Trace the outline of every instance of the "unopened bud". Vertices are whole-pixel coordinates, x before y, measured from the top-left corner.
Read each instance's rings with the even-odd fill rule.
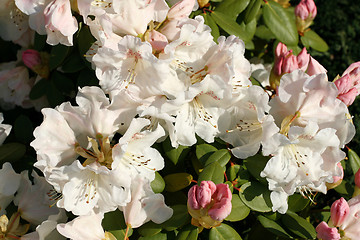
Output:
[[[195,4],[195,0],[182,0],[173,5],[168,12],[167,17],[170,20],[175,19],[179,20],[185,18],[186,18],[189,16],[193,9]]]
[[[187,204],[189,213],[192,217],[191,223],[196,226],[207,228],[215,227],[220,225],[223,220],[230,214],[232,205],[231,204],[232,195],[228,185],[226,184],[219,184],[215,185],[212,181],[202,181],[200,186],[196,185],[191,188],[188,193],[188,202]]]
[[[339,240],[341,237],[337,229],[338,228],[330,228],[326,222],[322,221],[316,228],[317,236],[318,239],[327,240]]]
[[[49,56],[47,53],[41,52],[41,53],[37,51],[32,49],[27,49],[29,50],[25,50],[22,54],[22,59],[25,65],[43,78],[47,78],[49,74],[49,70],[48,63]]]
[[[330,212],[331,212],[331,220],[334,226],[338,227],[342,225],[344,221],[349,214],[350,209],[348,204],[346,200],[343,197],[337,200],[332,204]]]
[[[314,75],[322,73],[326,73],[327,71],[319,62],[312,57],[310,57],[309,65],[308,66],[307,70],[307,74],[311,76]]]
[[[303,33],[312,23],[317,14],[317,9],[315,4],[313,0],[301,0],[301,2],[297,5],[295,9],[296,21],[297,28],[300,33]]]

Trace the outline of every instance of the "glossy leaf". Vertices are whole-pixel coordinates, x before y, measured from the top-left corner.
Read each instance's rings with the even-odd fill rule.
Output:
[[[139,240],[167,240],[167,234],[165,233],[159,233],[157,234],[152,236],[140,237]],[[123,237],[122,239],[118,239],[120,240],[124,239]]]
[[[238,221],[242,220],[248,216],[250,212],[250,209],[245,205],[237,194],[232,194],[232,198],[231,202],[232,204],[232,208],[231,212],[229,216],[225,218],[225,220],[230,221]]]
[[[310,200],[303,197],[302,195],[298,194],[292,194],[288,199],[288,209],[292,211],[293,212],[298,212],[304,209],[310,202]]]
[[[76,89],[75,88],[73,81],[72,83],[72,80],[62,73],[58,71],[54,71],[51,75],[51,77],[50,79],[54,84],[59,91],[63,94],[69,94]]]
[[[214,162],[204,167],[203,171],[199,174],[198,182],[200,185],[201,181],[212,181],[216,184],[223,183],[224,181],[224,174],[223,167],[219,164],[220,163]]]
[[[32,88],[29,95],[29,98],[33,100],[37,99],[45,95],[46,93],[46,91],[50,83],[49,82],[47,79],[40,79]]]
[[[211,154],[211,155],[207,160],[204,165],[206,166],[214,162],[217,162],[223,167],[228,163],[231,158],[231,156],[230,152],[226,149],[221,149]]]
[[[186,205],[176,205],[171,207],[173,210],[173,214],[171,218],[162,224],[160,225],[168,231],[172,231],[190,222],[191,217],[188,212],[187,207]]]
[[[169,192],[175,192],[187,187],[188,186],[192,183],[191,182],[193,179],[192,175],[188,173],[173,173],[175,174],[170,174],[164,177],[165,185],[165,190]]]
[[[357,153],[354,151],[350,149],[348,151],[348,155],[349,161],[353,174],[355,175],[358,170],[359,170],[360,166],[360,159]]]
[[[260,154],[257,154],[244,160],[244,163],[247,169],[253,177],[254,177],[259,181],[265,184],[267,184],[267,183],[266,179],[261,177],[260,174],[261,172],[265,167],[268,161],[268,157],[265,157]]]
[[[104,218],[102,222],[102,225],[105,231],[109,231],[111,233],[118,239],[124,239],[127,227],[122,212],[118,210],[115,211],[106,213],[105,212]],[[133,231],[130,227],[127,236],[131,236]]]
[[[70,50],[70,47],[65,46],[61,44],[55,45],[57,46],[52,47],[50,55],[49,64],[50,71],[51,71],[58,67],[62,64]]]
[[[287,45],[294,45],[294,46],[298,44],[298,34],[296,26],[295,21],[294,15],[291,15],[285,11],[283,7],[279,4],[273,1],[267,1],[263,7],[263,15],[264,21],[266,25],[276,37],[280,41]]]
[[[310,47],[316,50],[321,52],[325,52],[328,51],[329,48],[326,42],[315,32],[311,30],[304,32],[304,36],[301,37],[301,40],[302,44],[308,48]]]
[[[259,222],[261,223],[264,228],[277,235],[283,237],[292,239],[293,237],[288,233],[286,231],[281,225],[276,222],[265,217],[261,215],[259,215],[258,218]]]
[[[143,236],[152,236],[157,234],[161,232],[162,228],[161,225],[155,223],[151,221],[146,223],[140,227],[138,229],[139,234]]]
[[[215,21],[211,16],[212,15],[206,14],[201,14],[204,18],[206,26],[207,24],[211,29],[211,34],[213,37],[215,42],[217,42],[218,37],[219,39],[220,33],[219,28]]]
[[[236,178],[238,173],[240,169],[240,165],[234,164],[235,165],[231,165],[228,169],[227,167],[226,173],[228,178],[228,180],[232,181]]]
[[[236,20],[237,16],[246,9],[250,1],[251,0],[227,0],[225,1],[224,1],[216,7],[216,11],[219,12],[226,14],[231,18],[234,20]]]
[[[167,138],[162,144],[165,154],[170,160],[172,162],[173,162],[175,166],[179,161],[181,161],[186,158],[186,157],[190,150],[190,148],[186,146],[182,146],[180,145],[176,148],[175,148],[171,146],[171,142],[169,138]]]
[[[192,225],[189,225],[184,228],[180,230],[176,237],[176,240],[198,240],[199,228]]]
[[[86,67],[84,63],[84,61],[79,54],[80,53],[75,52],[69,56],[64,63],[61,68],[63,72],[68,73],[72,73],[77,72]]]
[[[217,148],[209,144],[207,144],[203,143],[205,144],[200,144],[196,145],[196,156],[199,161],[204,165],[209,156],[216,151],[217,151]]]
[[[239,195],[242,201],[251,209],[255,211],[262,212],[268,212],[272,211],[272,206],[270,198],[270,192],[267,187],[258,182],[248,182],[241,186],[240,190]]]
[[[261,5],[261,4],[263,0],[251,0],[250,3],[246,9],[245,14],[244,20],[245,24],[247,24],[256,18],[256,17],[259,12]]]
[[[261,25],[256,28],[255,36],[256,36],[267,41],[271,41],[269,40],[276,38],[274,34],[264,25]]]
[[[220,226],[212,228],[210,231],[209,236],[209,240],[240,240],[242,239],[238,233],[231,227],[230,226],[223,223]]]
[[[165,187],[165,182],[161,175],[157,172],[155,172],[155,178],[151,183],[151,187],[154,192],[155,193],[159,193],[163,192],[163,191]]]
[[[287,229],[295,234],[300,237],[306,239],[315,239],[316,237],[316,233],[315,229],[313,225],[303,218],[292,212],[288,211],[285,215],[282,216],[281,220],[284,225]]]

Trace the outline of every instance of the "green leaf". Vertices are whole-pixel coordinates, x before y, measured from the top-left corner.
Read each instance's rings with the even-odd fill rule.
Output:
[[[260,9],[261,5],[261,4],[263,0],[252,0],[246,9],[245,13],[244,22],[247,24],[256,18],[257,15]]]
[[[190,150],[190,148],[186,146],[181,146],[180,144],[177,148],[173,148],[171,145],[171,143],[170,138],[166,138],[166,139],[162,144],[165,154],[170,160],[172,162],[173,162],[175,166],[179,161],[181,161],[185,159]]]
[[[266,179],[261,177],[260,174],[261,172],[265,167],[268,161],[268,157],[265,157],[260,154],[257,154],[244,160],[244,163],[247,169],[253,177],[254,177],[259,181],[265,184],[267,184],[267,183]]]
[[[288,238],[293,239],[293,237],[289,234],[286,231],[283,227],[276,222],[265,217],[261,215],[259,215],[258,218],[259,222],[263,225],[262,226],[271,232],[279,236]]]
[[[227,0],[225,1],[224,1],[216,7],[216,11],[219,12],[226,14],[231,18],[234,20],[236,20],[237,16],[246,9],[250,1],[251,0]]]
[[[218,150],[212,154],[211,155],[206,161],[204,165],[205,165],[205,167],[210,164],[214,162],[217,162],[223,167],[228,163],[231,158],[231,156],[230,152],[226,149],[221,149],[219,150]]]
[[[80,55],[83,56],[89,49],[96,40],[91,33],[90,30],[89,26],[83,24],[82,23],[81,28],[78,34],[78,47]]]
[[[218,150],[214,146],[207,144],[199,144],[197,145],[196,146],[196,156],[199,161],[204,165],[207,159],[208,159],[210,155],[216,151]]]
[[[354,175],[356,174],[360,167],[360,159],[357,153],[354,151],[350,149],[348,149],[348,156],[350,165]]]
[[[198,227],[196,227],[192,225],[189,225],[179,231],[178,235],[176,236],[176,240],[197,240],[198,238],[199,231]]]
[[[71,48],[66,46],[59,44],[53,47],[52,48],[50,53],[49,66],[51,72],[53,70],[62,64],[66,57],[69,52],[70,49]]]
[[[34,43],[34,49],[38,51],[42,51],[46,44],[47,35],[41,35],[35,32]]]
[[[238,173],[240,169],[240,165],[234,164],[235,165],[231,165],[228,169],[227,167],[226,173],[229,180],[232,181],[236,178]]]
[[[232,208],[231,212],[229,216],[225,218],[225,220],[230,221],[239,221],[244,219],[249,215],[250,211],[250,209],[245,205],[237,194],[232,194],[232,201],[231,199]]]
[[[298,212],[302,210],[308,205],[310,201],[309,199],[305,199],[302,195],[298,194],[292,194],[288,199],[288,209],[293,212]]]
[[[310,47],[316,50],[321,52],[325,52],[328,51],[329,48],[326,42],[315,32],[311,30],[304,32],[304,36],[301,37],[301,41],[304,46],[308,48]]]
[[[187,223],[189,223],[191,218],[188,212],[187,207],[186,205],[175,205],[170,207],[173,209],[173,216],[168,220],[162,224],[161,225],[165,230],[170,231],[172,231],[186,224]]]
[[[255,36],[256,36],[267,41],[271,41],[269,40],[276,38],[274,34],[264,25],[261,25],[256,28]]]
[[[72,73],[77,72],[86,67],[82,58],[77,52],[73,52],[67,59],[62,66],[62,71],[66,73]]]
[[[315,229],[312,224],[303,218],[299,216],[295,213],[289,211],[284,215],[282,216],[281,220],[285,227],[293,233],[302,238],[307,239],[315,239],[316,237],[316,233]]]
[[[139,228],[138,227],[138,231],[140,235],[148,237],[148,236],[152,236],[161,232],[162,228],[161,225],[155,223],[151,221],[146,223]]]
[[[295,18],[291,15],[287,13],[281,5],[273,1],[269,1],[264,4],[263,11],[263,15],[264,21],[266,25],[276,37],[280,41],[287,45],[294,45],[294,46],[298,44],[298,34],[295,22]]]
[[[209,235],[209,240],[240,240],[242,239],[238,233],[231,227],[230,226],[223,223],[219,226],[211,229]]]
[[[18,143],[8,143],[1,146],[0,147],[0,165],[1,165],[5,162],[15,162],[19,160],[25,155],[26,151],[26,146],[22,144]]]
[[[335,191],[344,196],[351,197],[353,193],[354,189],[352,185],[345,180],[342,180],[341,184],[333,189],[335,190]]]
[[[55,71],[51,74],[51,78],[50,79],[52,82],[56,87],[62,94],[69,94],[76,89],[75,88],[75,87],[72,81],[72,80],[62,73],[57,71]]]
[[[215,21],[211,16],[211,15],[204,13],[206,14],[201,14],[204,18],[206,26],[207,24],[211,29],[211,33],[213,37],[215,42],[217,42],[217,38],[218,39],[220,35],[219,28]]]
[[[58,105],[59,105],[65,101],[65,98],[62,93],[58,90],[53,82],[50,82],[50,83],[47,89],[46,94],[48,100],[51,107],[55,107]]]
[[[230,35],[234,35],[245,41],[249,41],[251,36],[248,35],[245,28],[245,24],[241,25],[240,25],[234,20],[231,17],[224,13],[213,11],[211,14],[211,16],[220,27]]]
[[[169,192],[175,192],[187,187],[188,186],[192,183],[191,182],[193,179],[192,175],[187,173],[173,173],[175,174],[170,174],[164,177],[165,185],[165,190]]]
[[[20,115],[15,121],[14,125],[14,129],[15,135],[17,139],[18,140],[24,143],[28,143],[33,140],[33,133],[34,127],[33,129],[32,121],[25,115]]]
[[[29,98],[33,100],[37,99],[41,97],[46,94],[46,91],[50,83],[49,82],[47,79],[40,79],[32,88],[29,95]]]
[[[163,192],[163,191],[165,187],[165,182],[161,175],[157,172],[155,172],[155,178],[151,183],[151,187],[154,192],[155,193],[159,193]]]
[[[167,240],[167,234],[165,233],[158,233],[158,234],[151,236],[144,237],[140,237],[139,240]],[[117,239],[120,240],[125,239],[123,238],[121,239]]]
[[[111,233],[118,239],[124,239],[127,227],[124,219],[123,214],[119,209],[116,210],[112,212],[105,213],[104,218],[102,222],[102,225],[105,231],[107,231]],[[131,236],[133,231],[130,227],[127,236]]]
[[[80,73],[77,80],[77,86],[81,87],[88,86],[98,86],[99,82],[95,74],[95,71],[87,69],[82,69]]]
[[[270,198],[270,192],[267,187],[258,182],[248,182],[244,184],[243,184],[240,189],[239,195],[242,201],[250,208],[255,211],[262,212],[268,212],[272,211],[272,206]]]
[[[204,167],[203,171],[199,174],[198,180],[198,184],[199,184],[203,181],[212,181],[216,184],[223,183],[224,179],[224,173],[223,168],[219,163],[215,162],[214,162]]]

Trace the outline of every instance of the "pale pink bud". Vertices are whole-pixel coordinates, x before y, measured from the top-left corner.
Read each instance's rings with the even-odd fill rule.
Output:
[[[42,63],[40,54],[38,51],[31,49],[27,49],[29,50],[25,50],[22,54],[22,59],[24,63],[28,68],[33,69],[37,66],[41,65]]]
[[[283,57],[281,57],[277,59],[276,58],[275,63],[273,69],[274,69],[274,73],[279,76],[282,75],[282,71],[283,59],[284,61]]]
[[[342,76],[344,76],[348,74],[352,82],[353,86],[356,86],[360,91],[360,62],[355,62],[357,63],[352,63],[344,72]]]
[[[358,188],[360,188],[360,169],[356,172],[355,177],[355,183]]]
[[[339,240],[341,237],[337,229],[338,228],[330,228],[327,224],[327,223],[323,221],[316,227],[317,237],[318,239],[327,240]]]
[[[287,46],[281,42],[279,42],[275,50],[275,58],[278,58],[285,55],[288,51]]]
[[[222,221],[224,219],[230,214],[232,206],[231,202],[232,196],[232,194],[227,184],[217,184],[216,187],[216,191],[213,195],[213,200],[214,198],[215,203],[208,212],[209,216],[213,219],[218,221]]]
[[[162,51],[168,43],[166,36],[155,30],[153,30],[149,32],[148,41],[152,46],[153,49],[157,51]]]
[[[193,9],[195,4],[195,0],[183,0],[176,3],[176,4],[172,6],[167,15],[167,18],[171,20],[174,19],[179,20],[185,18],[186,18],[189,16]]]
[[[290,51],[288,55],[289,56],[284,57],[284,59],[282,67],[282,73],[290,73],[295,70],[299,68],[296,56],[292,54],[292,51]]]
[[[301,0],[301,2],[296,6],[295,11],[295,15],[299,17],[303,20],[310,18],[311,20],[315,18],[317,14],[317,8],[313,0]]]
[[[195,185],[189,190],[188,195],[188,203],[190,207],[196,210],[201,209],[199,208],[204,208],[209,204],[211,203],[212,196],[213,194],[216,190],[216,185],[211,181],[202,181],[200,185],[201,186]]]
[[[307,74],[311,76],[317,74],[322,73],[326,73],[327,71],[319,62],[312,57],[310,57],[309,65],[308,66],[307,70]]]
[[[338,96],[337,98],[344,102],[347,106],[351,105],[354,101],[356,97],[358,94],[358,90],[354,87],[353,82],[348,73],[342,77],[338,79],[334,82],[335,84],[338,89]]]
[[[310,54],[307,53],[306,47],[305,46],[299,54],[298,54],[297,58],[298,66],[302,71],[306,71],[307,68],[310,60]]]
[[[331,220],[334,226],[338,227],[342,225],[344,221],[349,214],[350,209],[348,204],[346,200],[344,198],[340,198],[333,203],[331,207]]]

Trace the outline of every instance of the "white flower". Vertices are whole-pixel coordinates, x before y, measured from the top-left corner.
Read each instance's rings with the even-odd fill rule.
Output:
[[[233,96],[232,103],[230,106],[219,119],[220,138],[233,146],[231,150],[236,157],[244,159],[257,153],[261,143],[263,144],[267,142],[272,135],[278,132],[278,129],[274,122],[273,116],[264,114],[269,110],[268,101],[269,97],[259,86],[252,86],[251,87],[242,89],[237,95]]]
[[[112,156],[114,160],[112,167],[114,169],[120,169],[129,173],[132,175],[141,175],[151,181],[155,178],[155,171],[161,170],[164,166],[164,160],[159,152],[155,149],[151,147],[157,140],[165,134],[164,129],[160,126],[156,127],[155,131],[146,130],[140,131],[151,123],[148,119],[139,118],[132,121],[128,129],[118,143],[113,149],[113,154]]]
[[[173,212],[171,208],[166,206],[164,202],[164,198],[162,194],[156,194],[152,191],[149,180],[145,178],[138,174],[132,181],[131,188],[131,201],[125,206],[120,208],[124,214],[126,224],[130,224],[131,228],[136,228],[151,220],[152,221],[157,224],[161,224],[167,220],[172,216]]]
[[[5,162],[0,170],[0,215],[2,215],[6,213],[5,209],[8,205],[13,199],[15,194],[19,187],[21,178],[21,175],[16,173],[13,169],[10,163],[6,162],[6,164]]]
[[[96,214],[85,216],[80,216],[69,222],[65,224],[58,224],[57,229],[62,235],[73,240],[116,240],[116,238],[110,233],[104,231],[101,225],[102,220],[104,216],[100,213],[101,214]]]
[[[10,133],[12,126],[7,124],[2,124],[3,120],[4,121],[3,115],[4,114],[0,113],[0,145],[2,145],[6,138]]]
[[[269,160],[260,176],[265,177],[269,183],[269,189],[274,192],[270,195],[273,203],[273,211],[278,211],[281,213],[285,213],[287,209],[287,201],[283,200],[295,192],[299,192],[305,197],[311,197],[312,191],[318,191],[326,193],[326,187],[325,182],[333,182],[333,177],[340,174],[336,165],[345,157],[339,148],[339,140],[335,133],[336,129],[327,128],[319,130],[318,125],[314,122],[309,122],[305,128],[295,126],[291,127],[288,133],[288,137],[282,134],[274,134],[271,140],[276,146],[271,153],[273,157]],[[335,152],[334,154],[328,154],[328,151]]]

